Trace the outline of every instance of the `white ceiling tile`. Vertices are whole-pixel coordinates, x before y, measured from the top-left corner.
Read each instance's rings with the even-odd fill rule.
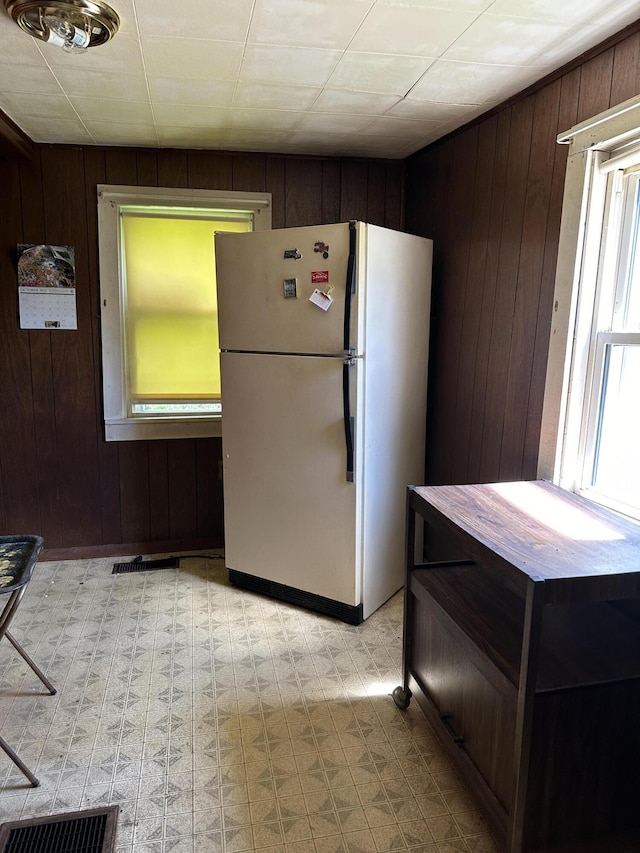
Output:
[[[348,44],[366,15],[373,2],[360,0],[281,0],[256,0],[248,41],[254,43],[315,47],[333,49],[344,49]]]
[[[112,40],[81,55],[66,52],[55,46],[42,42],[39,46],[47,63],[51,65],[55,72],[63,68],[68,69],[79,76],[86,72],[105,71],[111,72],[118,77],[141,73],[143,72],[142,58],[139,43],[133,34],[119,33]]]
[[[36,94],[59,95],[64,94],[60,84],[49,68],[32,65],[17,65],[1,62],[0,67],[0,80],[2,80],[2,92],[28,92]]]
[[[86,127],[93,137],[100,140],[100,144],[111,145],[157,145],[157,140],[153,126],[146,124],[135,124],[98,121],[86,121]]]
[[[616,31],[619,27],[614,27],[610,32],[608,27],[604,29],[601,25],[585,24],[574,28],[565,34],[564,38],[558,42],[546,46],[538,55],[536,59],[537,64],[547,64],[552,67],[550,69],[558,67],[560,57],[566,50],[573,56],[579,55],[595,43]]]
[[[310,131],[325,136],[341,136],[361,132],[371,124],[372,117],[367,115],[332,114],[327,113],[309,113],[304,118],[300,126],[301,130]]]
[[[294,110],[244,109],[231,109],[229,122],[231,128],[244,128],[258,130],[288,130],[297,127],[305,114]]]
[[[154,102],[160,104],[179,104],[184,105],[226,107],[230,106],[232,101],[236,84],[232,82],[201,79],[186,79],[167,77],[149,77],[148,82],[150,95]]]
[[[134,8],[134,0],[109,0],[109,4],[118,15],[120,21],[118,33],[124,33],[137,34],[137,29],[136,16]]]
[[[148,96],[147,87],[143,73],[122,76],[99,70],[90,70],[84,69],[82,74],[78,74],[74,69],[56,68],[55,75],[60,84],[69,96],[90,97],[107,97],[123,100],[129,98],[139,101],[145,100]]]
[[[247,45],[240,73],[240,80],[268,83],[279,83],[290,84],[293,80],[297,85],[319,87],[324,85],[337,64],[341,55],[340,51],[301,48],[297,47],[281,47],[269,45]]]
[[[224,41],[245,41],[251,17],[253,0],[179,0],[179,5],[173,0],[135,0],[138,22],[141,35],[168,36]]]
[[[466,118],[465,120],[459,119],[455,119],[450,121],[443,124],[439,129],[439,135],[444,136],[462,126],[466,123]]]
[[[348,155],[355,141],[360,135],[356,133],[342,134],[319,132],[305,128],[293,132],[288,136],[289,150],[303,150],[310,154],[334,156],[341,156]]]
[[[560,2],[556,0],[494,0],[493,4],[490,9],[491,14],[510,16],[515,16],[551,22],[564,22],[574,26],[582,22],[586,22],[592,15],[600,15],[608,6],[610,11],[623,12],[633,10],[635,18],[639,13],[637,0],[616,0],[612,3],[604,0],[564,0]]]
[[[84,125],[77,119],[73,120],[59,119],[48,119],[46,125],[46,131],[41,130],[41,125],[31,123],[32,119],[26,119],[22,124],[23,129],[35,142],[46,143],[91,144],[96,142]]]
[[[559,42],[567,36],[567,25],[512,17],[502,17],[491,14],[486,14],[477,19],[444,54],[442,58],[468,62],[505,65],[536,65],[536,57],[547,44]]]
[[[432,65],[422,79],[411,92],[412,96],[418,99],[461,104],[479,105],[494,99],[504,93],[514,93],[522,89],[536,77],[536,69],[523,67],[478,64],[440,60]]]
[[[2,109],[11,116],[21,114],[25,116],[48,118],[58,118],[74,120],[77,116],[68,99],[62,94],[55,94],[5,93],[2,97]]]
[[[237,84],[233,101],[234,107],[262,109],[284,109],[305,110],[310,108],[322,90],[317,87],[274,85],[247,82]]]
[[[399,97],[392,95],[382,95],[371,93],[365,93],[333,89],[325,89],[313,105],[313,111],[326,112],[374,115],[380,115],[397,103]]]
[[[19,28],[4,12],[0,11],[0,42],[5,59],[10,58],[12,64],[22,65],[31,64],[39,65],[43,63],[42,54],[38,48],[39,42]]]
[[[130,100],[125,101],[121,100],[71,97],[71,104],[83,121],[89,120],[139,123],[143,122],[152,125],[153,117],[149,102],[142,102]]]
[[[436,57],[441,55],[449,46],[476,18],[476,14],[472,12],[454,11],[408,6],[392,6],[376,5],[369,15],[349,46],[351,50],[425,57]]]
[[[445,9],[449,11],[469,11],[477,13],[483,12],[491,7],[495,0],[438,0],[407,0],[377,0],[378,5],[383,6],[401,6],[422,8],[429,9]]]
[[[181,0],[111,0],[122,21],[114,41],[80,55],[71,55],[26,35],[5,15],[0,14],[0,105],[35,141],[256,150],[362,156],[401,157],[470,120],[621,29],[638,17],[638,0],[332,0]],[[86,128],[70,101],[88,124]]]
[[[432,59],[415,57],[346,51],[327,83],[332,88],[341,88],[365,92],[372,92],[386,94],[403,95],[413,86],[432,63]]]
[[[228,124],[229,118],[229,110],[225,108],[211,107],[200,107],[194,108],[189,105],[161,104],[154,104],[153,109],[154,119],[156,123],[174,126],[184,125],[191,127],[225,128]]]
[[[406,139],[424,138],[432,133],[444,124],[444,122],[435,120],[431,121],[414,121],[387,116],[383,116],[374,119],[363,132],[373,135],[390,136],[396,135],[401,138]]]
[[[409,141],[410,150],[407,151],[407,155],[428,145],[445,135],[444,124],[437,129],[426,134],[416,146],[415,142]],[[459,123],[463,125],[463,122]]]
[[[236,80],[242,57],[243,47],[242,43],[148,36],[142,38],[143,54],[147,73],[152,76],[232,81]]]
[[[381,137],[360,135],[352,142],[352,148],[353,156],[368,157],[403,158],[407,153],[407,149],[411,147],[419,148],[423,146],[419,143],[414,142],[411,146],[396,137]]]
[[[280,131],[271,129],[267,130],[262,130],[247,128],[233,128],[226,132],[225,141],[227,146],[241,148],[245,150],[249,148],[253,150],[263,150],[267,147],[272,151],[274,146],[280,146],[288,141],[292,137],[289,131]]]
[[[637,21],[640,13],[637,0],[608,0],[603,8],[601,4],[593,13],[587,23],[595,25],[597,34],[597,41],[592,44],[596,44],[607,36],[615,33],[622,28]]]
[[[157,132],[160,144],[171,147],[190,148],[212,148],[223,147],[226,139],[226,129],[207,129],[200,127],[162,125]]]
[[[465,121],[469,120],[477,114],[479,108],[474,105],[464,105],[418,100],[412,97],[413,91],[410,96],[404,98],[388,110],[384,115],[402,118],[422,120],[446,121],[456,118],[464,118]]]

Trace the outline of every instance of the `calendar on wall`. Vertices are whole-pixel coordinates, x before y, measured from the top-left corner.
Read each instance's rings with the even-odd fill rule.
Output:
[[[75,252],[73,246],[65,246],[18,244],[18,296],[20,323],[21,329],[77,329],[76,293],[75,280]]]

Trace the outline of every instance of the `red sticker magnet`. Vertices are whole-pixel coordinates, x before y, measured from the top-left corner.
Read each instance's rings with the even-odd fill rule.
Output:
[[[323,271],[311,271],[311,283],[315,284],[322,283],[329,283],[329,273],[328,269]]]

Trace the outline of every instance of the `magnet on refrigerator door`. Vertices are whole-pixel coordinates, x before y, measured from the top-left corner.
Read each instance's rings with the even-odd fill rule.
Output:
[[[287,278],[283,280],[284,298],[297,298],[297,278]]]

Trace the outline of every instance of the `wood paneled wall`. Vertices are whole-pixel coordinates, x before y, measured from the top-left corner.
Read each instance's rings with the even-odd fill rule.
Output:
[[[427,450],[427,482],[434,484],[502,481],[536,477],[536,470],[567,149],[556,143],[557,134],[602,111],[640,93],[640,37],[635,26],[542,87],[461,132],[427,148],[407,161],[406,230],[434,239],[434,275]]]
[[[360,219],[393,228],[403,228],[404,163],[396,161],[333,160],[191,151],[51,146],[39,145],[32,160],[0,160],[0,530],[7,533],[41,533],[49,557],[128,553],[213,547],[223,545],[222,493],[218,473],[222,441],[214,439],[106,443],[103,436],[96,188],[97,183],[272,192],[274,228]],[[20,331],[17,317],[16,246],[19,242],[74,245],[76,253],[78,331]]]

